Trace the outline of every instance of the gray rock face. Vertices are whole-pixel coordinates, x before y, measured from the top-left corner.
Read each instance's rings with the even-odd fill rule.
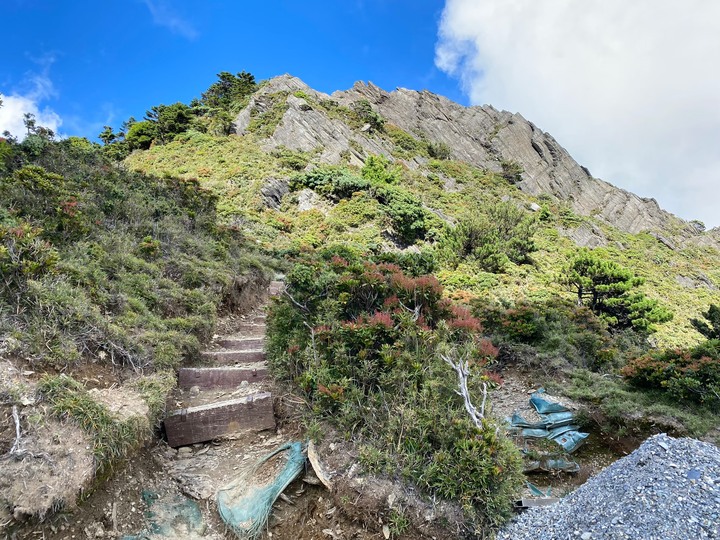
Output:
[[[261,189],[261,193],[265,204],[270,208],[277,209],[280,207],[282,199],[289,191],[289,183],[287,179],[269,179]]]
[[[607,246],[608,242],[601,230],[598,227],[584,223],[578,227],[573,229],[560,228],[560,234],[573,240],[577,246],[591,248]]]
[[[705,288],[711,290],[717,290],[718,288],[710,278],[704,274],[699,272],[696,276],[691,277],[680,275],[676,275],[676,282],[683,286],[683,287],[692,289]]]
[[[312,210],[318,210],[323,211],[322,200],[320,196],[310,189],[302,189],[298,195],[298,210],[301,212]]]
[[[659,208],[655,200],[642,198],[592,177],[586,169],[578,164],[556,140],[519,115],[497,110],[490,106],[465,107],[432,93],[401,89],[388,93],[371,84],[356,83],[351,90],[333,93],[333,97],[342,103],[348,103],[360,99],[367,99],[386,120],[411,133],[423,134],[431,141],[445,143],[452,149],[452,157],[497,172],[502,172],[502,162],[516,162],[524,169],[518,187],[527,193],[534,195],[548,194],[567,202],[576,213],[588,216],[593,214],[624,231],[634,233],[649,230],[664,229],[677,218]]]
[[[352,164],[362,165],[366,156],[370,154],[389,154],[388,150],[380,142],[355,131],[340,119],[330,118],[321,110],[315,110],[305,99],[292,95],[297,92],[303,92],[317,101],[331,99],[329,95],[317,92],[295,77],[285,75],[271,80],[252,97],[247,107],[241,111],[235,121],[236,134],[245,134],[254,110],[262,113],[266,106],[266,96],[279,92],[291,92],[287,99],[288,110],[270,138],[265,143],[266,149],[273,149],[282,146],[295,150],[306,151],[313,151],[317,148],[322,148],[321,160],[328,163],[340,163],[344,157]]]
[[[321,159],[325,162],[361,164],[367,154],[390,154],[392,144],[367,130],[353,129],[341,119],[329,117],[324,110],[293,94],[301,92],[317,102],[331,99],[347,107],[360,100],[366,100],[387,121],[410,133],[423,137],[434,143],[443,143],[451,149],[451,157],[494,172],[503,172],[503,166],[518,165],[522,168],[517,184],[519,189],[534,196],[545,194],[568,203],[575,213],[586,216],[592,215],[626,232],[666,231],[671,227],[686,240],[699,241],[698,230],[660,208],[654,199],[642,198],[591,176],[588,170],[577,163],[555,139],[518,114],[497,110],[491,106],[465,107],[435,94],[404,89],[387,92],[372,84],[356,83],[350,90],[334,92],[331,96],[313,90],[296,77],[285,75],[270,80],[255,95],[236,120],[237,133],[244,134],[254,110],[262,111],[266,105],[264,97],[275,92],[290,92],[287,99],[288,109],[272,136],[264,142],[269,149],[284,146],[297,150],[310,151],[322,147]],[[423,165],[416,160],[406,164],[413,168]]]

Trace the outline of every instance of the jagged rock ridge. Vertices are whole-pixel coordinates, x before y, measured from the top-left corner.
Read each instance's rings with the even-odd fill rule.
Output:
[[[555,139],[518,114],[497,110],[491,106],[466,107],[429,92],[403,89],[387,92],[372,84],[357,83],[350,89],[328,95],[314,90],[296,77],[285,75],[270,80],[252,97],[249,104],[238,116],[235,123],[238,135],[246,132],[253,116],[264,112],[269,106],[271,96],[280,92],[287,92],[287,108],[281,121],[265,143],[268,148],[283,146],[294,150],[311,151],[321,148],[321,160],[330,163],[339,163],[345,158],[359,165],[367,154],[390,154],[392,147],[387,141],[366,131],[351,128],[341,119],[332,117],[323,110],[312,106],[302,95],[316,101],[331,100],[347,107],[360,100],[366,100],[388,122],[411,134],[423,137],[432,142],[445,144],[451,149],[453,158],[496,172],[502,171],[502,162],[519,164],[523,171],[517,185],[522,191],[535,196],[545,194],[568,203],[573,211],[583,216],[594,216],[621,230],[632,233],[674,230],[686,238],[697,236],[697,231],[675,216],[661,209],[654,199],[642,198],[591,176],[588,170],[577,163]],[[414,168],[423,164],[421,157],[407,164]]]

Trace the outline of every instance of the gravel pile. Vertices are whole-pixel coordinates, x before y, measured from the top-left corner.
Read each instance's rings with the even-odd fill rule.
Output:
[[[637,450],[608,467],[555,505],[528,510],[498,533],[498,540],[566,540],[631,539],[654,540],[685,539],[720,539],[720,449],[714,445],[687,438],[675,439],[661,433],[646,440]]]

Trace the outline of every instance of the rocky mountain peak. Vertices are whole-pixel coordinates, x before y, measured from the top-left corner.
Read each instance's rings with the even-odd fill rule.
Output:
[[[269,148],[282,147],[309,152],[321,148],[321,160],[330,163],[348,162],[360,165],[368,154],[382,154],[392,158],[393,142],[365,125],[355,126],[335,111],[347,111],[364,101],[388,123],[416,137],[449,149],[451,158],[512,177],[520,190],[535,196],[546,195],[565,202],[579,215],[594,216],[626,232],[667,231],[671,228],[686,238],[698,237],[697,230],[660,208],[654,199],[642,198],[592,176],[588,169],[578,164],[554,138],[517,113],[500,111],[489,105],[466,107],[432,93],[401,88],[388,92],[371,83],[356,82],[350,89],[330,95],[315,91],[297,77],[284,75],[270,80],[252,97],[248,106],[238,116],[235,123],[238,134],[247,132],[252,118],[267,111],[282,97],[285,109],[282,118],[264,143]],[[417,157],[406,164],[413,168],[423,166],[423,158]]]

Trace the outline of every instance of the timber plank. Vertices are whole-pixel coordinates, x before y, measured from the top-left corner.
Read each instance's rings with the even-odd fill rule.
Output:
[[[267,368],[260,366],[247,367],[226,367],[204,368],[181,368],[178,372],[178,386],[183,389],[188,389],[194,386],[204,389],[212,389],[231,388],[239,386],[243,381],[254,382],[259,382],[265,380],[268,376]]]
[[[260,337],[255,338],[229,338],[219,339],[216,343],[217,345],[226,349],[237,350],[260,350],[264,349],[265,343],[265,339]]]
[[[221,350],[219,351],[206,351],[202,353],[203,359],[210,361],[216,364],[223,365],[238,363],[256,363],[265,361],[266,357],[266,353],[261,350]]]
[[[265,335],[266,329],[266,324],[261,324],[243,323],[238,326],[237,331],[242,334],[255,338],[262,337]]]
[[[560,501],[560,498],[548,497],[542,498],[524,498],[520,500],[515,502],[515,508],[527,508],[547,506],[552,505]]]
[[[237,399],[173,411],[164,421],[165,430],[169,446],[174,447],[182,446],[211,440],[243,431],[260,431],[268,429],[274,429],[275,424],[272,395],[268,392],[263,392]]]

